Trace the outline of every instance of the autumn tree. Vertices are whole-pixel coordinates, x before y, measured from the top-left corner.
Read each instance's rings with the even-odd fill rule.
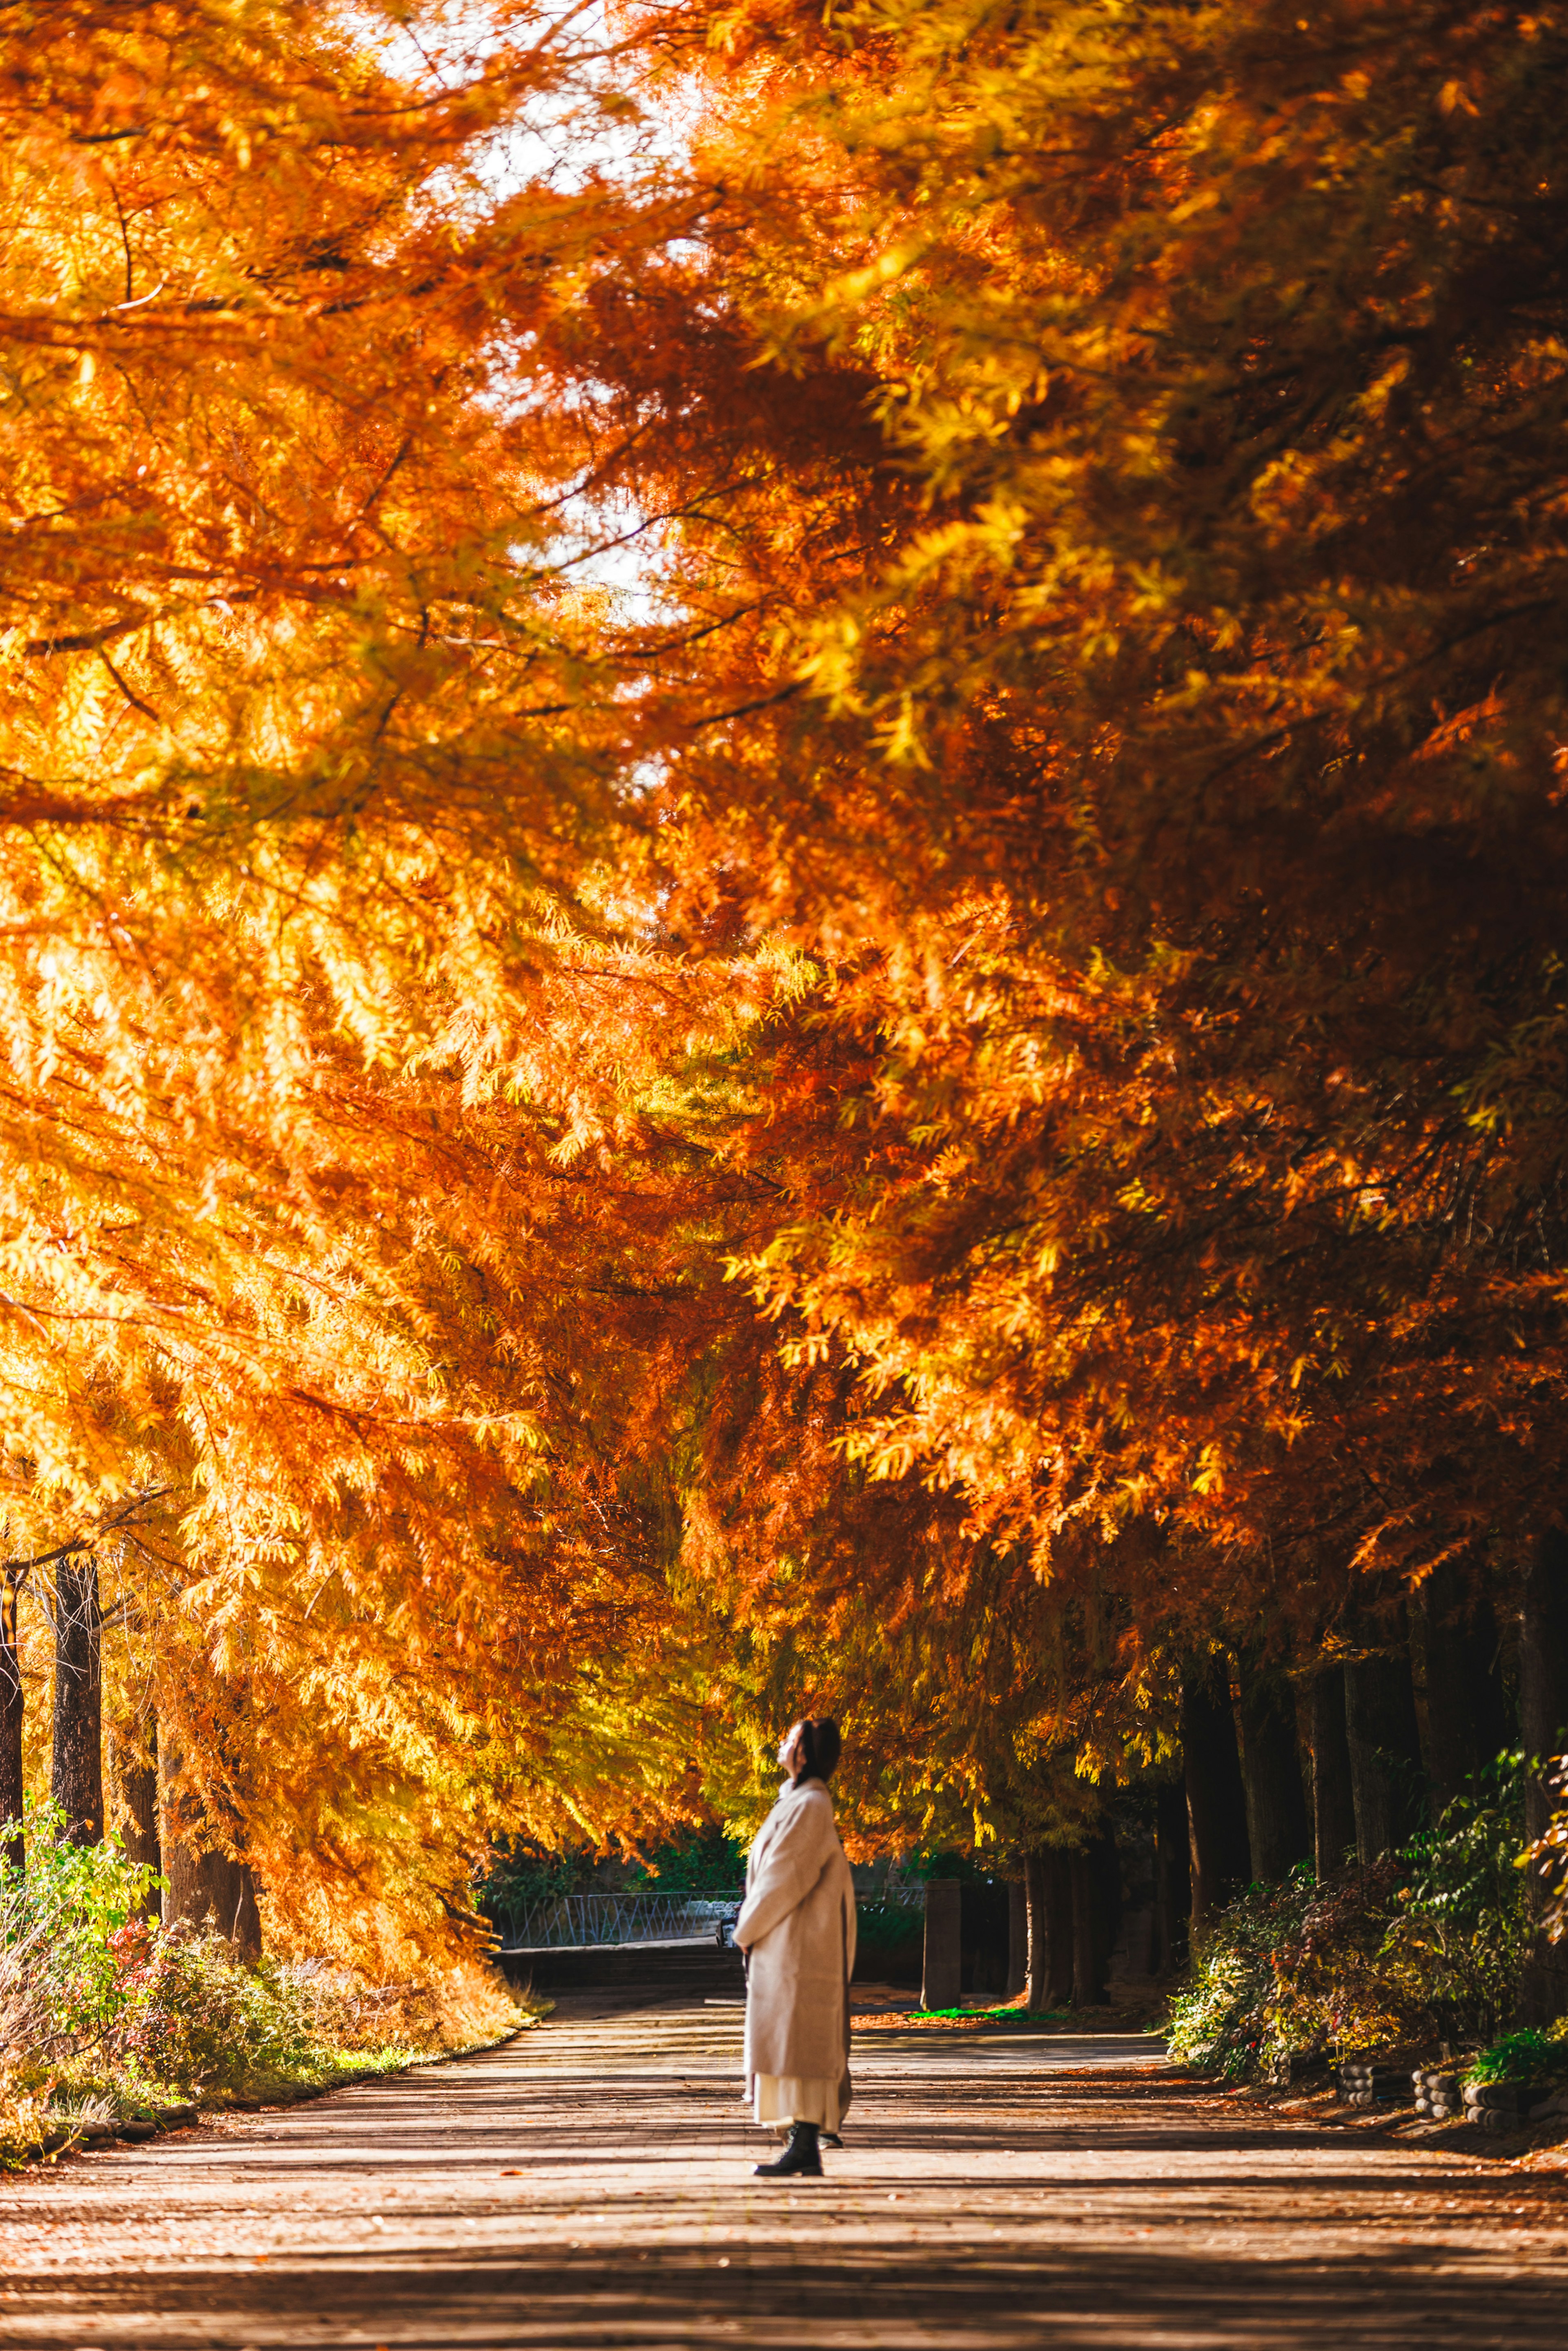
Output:
[[[595,34],[527,13],[165,5],[37,11],[8,92],[5,331],[15,465],[0,966],[8,1055],[0,1162],[7,1228],[7,1501],[31,1551],[147,1481],[183,1498],[141,1611],[193,1817],[281,1884],[317,1849],[361,1883],[424,1836],[447,1874],[488,1818],[627,1827],[694,1752],[737,1807],[750,1756],[711,1727],[737,1676],[759,1713],[811,1677],[863,1708],[867,1807],[888,1836],[943,1805],[994,1836],[1086,1829],[1094,1772],[1171,1767],[1182,1713],[1223,1728],[1236,1661],[1249,1850],[1300,1843],[1280,1688],[1330,1656],[1370,1692],[1422,1578],[1450,1578],[1446,1623],[1535,1590],[1561,1474],[1556,162],[1564,33],[1552,11],[1275,5],[664,11]]]
[[[1557,1476],[1542,1353],[1501,1343],[1542,1293],[1522,1236],[1551,1227],[1554,1131],[1500,1092],[1505,1037],[1542,1033],[1556,852],[1551,600],[1503,643],[1497,623],[1550,554],[1496,518],[1556,480],[1535,277],[1539,165],[1558,64],[1552,19],[1520,19],[1511,49],[1488,15],[1442,8],[1316,18],[1305,33],[1275,11],[1046,11],[998,25],[932,9],[900,32],[872,10],[784,40],[778,13],[728,22],[736,65],[714,68],[713,182],[732,151],[754,166],[745,198],[714,198],[708,253],[686,282],[805,384],[837,459],[735,468],[720,558],[698,524],[671,560],[735,608],[710,659],[767,711],[678,758],[695,905],[717,871],[758,919],[790,919],[835,961],[819,1017],[863,1062],[863,1211],[801,1222],[757,1270],[759,1293],[836,1331],[899,1401],[872,1458],[931,1458],[976,1486],[1036,1479],[1043,1383],[1061,1360],[1105,1392],[1078,1405],[1105,1481],[1182,1487],[1205,1533],[1258,1534],[1256,1462],[1319,1494],[1348,1413],[1386,1462],[1415,1429],[1420,1462],[1376,1515],[1347,1505],[1346,1537],[1423,1558]],[[1437,1462],[1496,1444],[1496,1491],[1421,1503]],[[988,1461],[977,1464],[972,1405],[985,1360]],[[1070,1437],[1049,1509],[1088,1474]],[[883,424],[871,444],[837,425],[871,410]],[[883,1316],[894,1284],[930,1316]],[[811,820],[779,831],[794,790]],[[1389,1295],[1423,1308],[1389,1324]]]
[[[1396,1744],[1403,1585],[1458,1572],[1448,1614],[1526,1604],[1562,1479],[1558,872],[1556,138],[1564,52],[1557,16],[1440,5],[1293,16],[1252,5],[1218,9],[852,10],[827,22],[778,7],[659,19],[651,37],[704,93],[682,239],[621,260],[551,331],[563,381],[591,377],[626,452],[616,479],[658,517],[663,585],[691,624],[648,644],[644,716],[669,768],[658,839],[666,935],[685,959],[783,937],[811,959],[808,985],[753,1037],[754,1104],[738,1103],[725,1151],[779,1186],[777,1215],[728,1226],[733,1259],[796,1370],[836,1363],[859,1390],[838,1437],[850,1463],[966,1498],[977,1544],[1025,1547],[1040,1574],[1109,1573],[1139,1646],[1188,1637],[1345,1660],[1357,1752]],[[1160,1529],[1174,1604],[1152,1606],[1139,1556]]]
[[[579,1386],[605,1210],[575,1165],[595,1136],[658,975],[605,918],[623,727],[580,507],[598,463],[591,427],[540,384],[529,350],[582,256],[612,243],[617,214],[591,172],[563,193],[553,159],[580,117],[610,119],[590,83],[601,40],[517,8],[352,10],[150,4],[14,11],[5,30],[4,335],[12,507],[0,718],[11,782],[0,846],[6,1076],[0,1136],[5,1227],[4,1498],[16,1556],[57,1553],[148,1485],[172,1490],[158,1552],[125,1564],[62,1625],[113,1624],[107,1700],[158,1725],[182,1841],[258,1868],[282,1914],[334,1897],[350,1920],[395,1879],[436,1923],[497,1819],[607,1826],[658,1806],[692,1706],[677,1662],[634,1720],[618,1677],[622,1656],[655,1666],[671,1623],[658,1513],[582,1443]],[[697,989],[721,1035],[755,984],[742,972]],[[42,1628],[37,1589],[17,1591],[23,1652]],[[5,1679],[6,1773],[15,1778],[16,1694]],[[534,176],[510,170],[506,141],[523,141]]]

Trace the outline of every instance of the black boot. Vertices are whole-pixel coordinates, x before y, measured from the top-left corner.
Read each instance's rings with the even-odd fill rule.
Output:
[[[820,2178],[823,2176],[819,2147],[819,2126],[811,2123],[797,2122],[792,2125],[789,2142],[783,2153],[775,2162],[756,2167],[754,2176],[765,2178]]]

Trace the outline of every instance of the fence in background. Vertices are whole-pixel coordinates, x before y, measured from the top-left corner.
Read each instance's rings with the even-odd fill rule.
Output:
[[[560,1896],[514,1906],[492,1904],[491,1910],[505,1951],[578,1949],[670,1941],[710,1942],[724,1948],[744,1898],[743,1890],[702,1893],[643,1891]],[[864,1897],[866,1908],[903,1912],[923,1911],[925,1895],[925,1885],[885,1886]]]

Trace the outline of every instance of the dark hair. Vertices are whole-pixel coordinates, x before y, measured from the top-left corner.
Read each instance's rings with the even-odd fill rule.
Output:
[[[841,1742],[837,1725],[829,1719],[803,1719],[800,1728],[801,1781],[814,1778],[826,1782],[836,1766],[841,1750]]]

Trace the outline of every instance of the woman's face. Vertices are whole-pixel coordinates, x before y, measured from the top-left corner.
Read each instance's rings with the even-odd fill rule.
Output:
[[[798,1779],[801,1766],[801,1737],[802,1724],[799,1721],[793,1724],[781,1740],[778,1752],[779,1766],[788,1772],[792,1781]]]

